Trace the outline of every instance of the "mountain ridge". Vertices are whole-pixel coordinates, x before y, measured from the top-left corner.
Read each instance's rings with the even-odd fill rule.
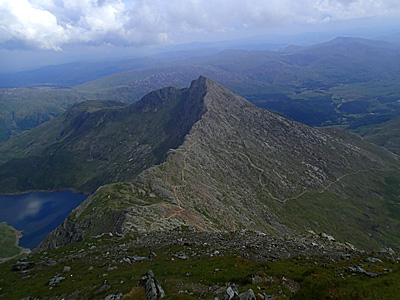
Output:
[[[167,86],[188,87],[192,79],[204,75],[220,83],[249,100],[257,106],[278,111],[298,121],[313,126],[330,126],[339,125],[352,127],[369,124],[378,124],[398,116],[399,100],[398,86],[400,65],[398,46],[388,46],[382,42],[350,38],[339,38],[326,43],[287,51],[256,51],[232,50],[206,56],[179,56],[172,60],[167,60],[161,63],[146,61],[143,65],[126,63],[122,72],[77,86],[70,88],[58,89],[41,87],[30,89],[1,89],[0,140],[6,140],[11,136],[35,126],[58,115],[70,107],[72,103],[90,99],[112,100],[132,103],[139,100],[149,92]],[[123,62],[116,62],[118,68]]]
[[[30,133],[24,135],[25,139],[18,136],[3,144],[0,149],[7,153],[11,149],[19,146],[13,142],[22,140],[22,149],[25,142],[29,144],[28,149],[20,150],[19,157],[11,158],[0,166],[0,192],[5,193],[36,189],[43,190],[66,189],[70,188],[84,192],[92,192],[103,184],[131,179],[142,170],[162,161],[167,150],[179,146],[183,137],[202,113],[202,107],[190,101],[200,98],[189,93],[189,89],[178,89],[172,87],[153,92],[143,98],[143,101],[127,106],[116,104],[112,107],[94,109],[87,103],[78,106]],[[29,136],[40,136],[47,135],[52,136],[52,141],[40,146],[38,151],[28,150],[38,143],[34,140],[29,141]],[[56,126],[52,125],[62,122]]]
[[[182,226],[193,226],[201,231],[256,230],[276,235],[293,234],[310,229],[320,232],[327,231],[342,241],[351,241],[358,246],[374,248],[384,245],[398,247],[397,233],[400,227],[398,217],[391,214],[399,199],[394,196],[399,190],[397,183],[400,182],[398,157],[361,139],[356,140],[340,130],[330,133],[306,126],[269,111],[257,107],[209,79],[201,77],[190,85],[189,91],[197,89],[198,103],[204,103],[203,115],[193,125],[180,146],[170,150],[162,163],[144,170],[132,181],[102,186],[68,217],[59,228],[49,235],[38,249],[43,250],[60,246],[106,232],[121,232],[125,234],[158,230],[169,230]],[[387,222],[388,228],[383,227],[383,222]],[[371,214],[370,207],[376,212]]]

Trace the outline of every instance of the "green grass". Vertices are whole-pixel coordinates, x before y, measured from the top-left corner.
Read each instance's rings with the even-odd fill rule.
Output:
[[[11,137],[23,131],[31,129],[59,115],[75,103],[89,99],[84,95],[70,89],[40,88],[17,88],[15,89],[0,89],[0,141],[4,141]]]
[[[341,198],[327,190],[323,193],[312,191],[307,192],[296,200],[288,200],[280,213],[285,222],[301,231],[311,229],[317,232],[326,232],[342,242],[349,242],[363,249],[377,250],[383,245],[398,249],[400,240],[396,229],[400,221],[399,207],[400,181],[400,176],[393,171],[380,172],[372,171],[346,177],[346,182],[353,182],[356,189],[347,191],[347,197]],[[385,201],[380,200],[384,194]],[[378,226],[383,224],[387,226]]]
[[[0,223],[0,258],[6,258],[14,256],[20,253],[21,253],[21,248],[17,245],[16,241],[19,235],[17,231],[13,228],[9,226],[5,223]]]
[[[74,296],[80,299],[102,299],[109,294],[121,292],[126,295],[126,299],[143,299],[143,287],[135,287],[139,279],[151,268],[154,272],[156,277],[167,293],[166,299],[212,299],[215,295],[216,286],[223,287],[227,284],[237,284],[240,293],[251,288],[256,293],[279,295],[278,299],[290,298],[292,292],[286,282],[294,282],[301,288],[293,295],[294,299],[396,299],[400,292],[398,284],[400,277],[400,269],[396,261],[382,258],[383,263],[365,263],[364,256],[357,256],[348,261],[342,260],[337,261],[326,258],[313,258],[297,257],[269,262],[257,262],[220,249],[221,255],[213,257],[203,255],[197,256],[191,255],[207,250],[207,246],[166,246],[159,248],[130,248],[123,250],[120,246],[134,238],[120,238],[104,236],[104,237],[66,246],[46,253],[32,255],[28,260],[37,263],[33,269],[24,273],[11,271],[12,261],[0,265],[0,299],[20,299],[29,295],[43,299],[54,297],[70,298]],[[156,259],[126,264],[118,263],[119,258],[135,255],[147,256],[151,250],[157,253]],[[362,274],[353,274],[348,271],[349,266],[361,265],[369,271],[381,274],[378,278],[372,278]],[[60,272],[65,279],[58,285],[50,288],[47,281]],[[105,281],[112,287],[109,291],[98,294],[94,293]],[[189,259],[183,260],[173,256],[181,251],[189,253]],[[55,259],[58,263],[51,266],[46,266],[40,262],[50,258]],[[71,266],[71,272],[62,273],[63,266]],[[252,283],[252,277],[256,274],[262,280]],[[115,270],[106,270],[110,266],[118,266]],[[178,293],[186,289],[188,293]],[[96,249],[90,249],[95,244]]]

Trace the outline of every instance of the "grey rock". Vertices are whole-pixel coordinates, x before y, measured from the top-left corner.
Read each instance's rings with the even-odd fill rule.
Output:
[[[359,266],[355,266],[353,267],[349,267],[349,271],[353,273],[361,273],[371,277],[377,277],[378,275],[378,274],[371,272],[366,271],[366,270]]]
[[[392,248],[388,247],[384,247],[380,249],[381,254],[382,253],[395,254],[395,252]]]
[[[366,262],[377,263],[377,262],[382,263],[382,260],[374,257],[367,257],[365,260]]]
[[[112,287],[109,285],[105,284],[104,285],[103,284],[100,288],[93,293],[96,295],[102,293],[110,289]]]
[[[233,291],[234,290],[230,287],[228,287],[226,291],[226,293],[229,297],[228,299],[230,300],[234,298],[237,293]]]
[[[252,277],[252,284],[255,284],[263,281],[263,279],[260,275],[259,277],[259,274],[253,274]]]
[[[122,299],[123,293],[121,292],[119,293],[115,295],[116,294],[111,294],[106,297],[105,300],[118,300]]]
[[[177,252],[179,253],[174,253],[176,254],[172,255],[180,259],[185,260],[189,258],[188,254],[184,252]]]
[[[152,270],[149,270],[142,278],[138,283],[138,285],[141,285],[145,287],[146,295],[147,300],[153,300],[160,299],[164,297],[165,297],[165,293],[163,289],[156,279]]]
[[[321,237],[327,239],[329,241],[335,241],[334,237],[331,236],[325,233],[321,233]]]
[[[354,245],[348,242],[345,242],[345,245],[349,247],[352,251],[356,251],[357,249]]]
[[[224,295],[222,296],[222,300],[232,300],[239,299],[239,295],[237,287],[234,285],[230,286],[228,286],[226,290]]]
[[[131,264],[132,262],[129,258],[125,257],[126,258],[122,258],[120,262],[123,263]]]
[[[149,260],[151,260],[155,258],[156,256],[157,258],[157,254],[153,252],[150,252],[149,256],[148,257]]]
[[[243,293],[240,293],[239,295],[239,299],[242,300],[256,300],[255,294],[254,293],[252,289],[249,289],[249,290]]]
[[[71,267],[68,266],[64,266],[63,270],[63,274],[64,273],[71,271]]]
[[[29,269],[33,267],[34,267],[35,263],[33,262],[23,262],[19,261],[13,265],[12,270],[15,271],[21,271]]]
[[[132,260],[135,262],[137,262],[141,261],[146,260],[146,257],[138,256],[132,256]]]
[[[61,274],[58,274],[56,275],[52,278],[50,280],[48,284],[49,285],[51,286],[56,285],[60,283],[66,278],[59,275]]]

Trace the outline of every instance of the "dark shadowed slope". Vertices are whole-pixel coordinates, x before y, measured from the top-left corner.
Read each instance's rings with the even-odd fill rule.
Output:
[[[27,133],[12,139],[3,144],[0,149],[8,159],[0,167],[0,191],[4,193],[31,190],[75,189],[86,192],[92,192],[103,184],[133,179],[141,171],[153,165],[161,162],[169,149],[178,147],[191,127],[200,117],[204,109],[200,102],[202,91],[191,89],[167,88],[147,94],[141,101],[127,107],[113,102],[101,106],[96,102],[85,102],[68,111],[61,116]]]

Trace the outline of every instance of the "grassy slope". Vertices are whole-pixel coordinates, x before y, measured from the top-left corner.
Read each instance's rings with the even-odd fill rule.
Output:
[[[18,247],[19,233],[18,231],[4,223],[0,223],[0,259],[11,257],[20,254],[22,249]]]
[[[53,118],[59,115],[74,104],[88,99],[82,94],[70,89],[36,88],[29,89],[27,88],[19,88],[17,89],[0,89],[0,141],[6,140],[11,136],[15,135],[23,131],[34,128],[40,124]]]
[[[63,130],[72,126],[74,121],[78,118],[80,114],[88,113],[92,113],[97,110],[109,107],[114,107],[123,106],[123,104],[110,101],[88,101],[76,105],[66,113],[57,118],[53,118],[50,122],[46,122],[29,131],[26,131],[0,144],[0,163],[4,163],[15,158],[20,158],[37,155],[49,146],[62,140]]]
[[[346,198],[341,198],[328,192],[319,192],[311,191],[294,200],[288,201],[285,207],[280,212],[288,225],[300,231],[313,228],[313,230],[327,232],[343,242],[349,242],[370,249],[378,249],[385,245],[398,249],[400,242],[398,234],[399,229],[400,199],[400,177],[398,173],[393,171],[385,172],[371,171],[346,177],[345,181],[351,181],[354,185],[359,184],[358,189],[353,191],[354,195]],[[381,203],[382,195],[386,201]]]
[[[360,127],[354,130],[358,133],[366,140],[376,144],[382,146],[400,156],[400,117],[395,118],[395,119],[388,121],[376,126],[373,125]]]
[[[364,169],[360,172],[351,172],[341,180],[331,185],[330,189],[324,191],[320,190],[307,192],[299,198],[288,201],[281,211],[282,216],[287,223],[302,230],[312,229],[318,231],[325,231],[337,237],[342,241],[346,241],[372,249],[377,249],[381,246],[386,244],[398,250],[400,246],[399,232],[400,228],[400,197],[400,175],[398,166],[393,165],[386,168]],[[331,128],[324,128],[325,131],[334,133],[345,141],[350,141],[357,146],[375,152],[380,158],[392,157],[391,153],[365,141],[353,134],[349,134],[342,130]],[[345,196],[339,197],[331,192],[340,189]],[[354,188],[348,188],[349,184]]]
[[[202,106],[196,102],[198,98],[186,94],[187,90],[172,88],[167,88],[151,93],[138,102],[130,106],[117,107],[115,101],[108,105],[96,107],[98,102],[83,103],[47,124],[41,126],[32,131],[17,137],[3,144],[0,148],[5,153],[4,157],[15,158],[7,161],[1,165],[0,172],[1,192],[8,193],[35,189],[46,190],[73,188],[81,191],[92,192],[105,183],[117,182],[132,179],[142,170],[162,161],[166,152],[171,148],[176,148],[182,143],[182,139],[201,115]]]
[[[291,296],[295,299],[396,299],[400,292],[398,284],[400,277],[399,264],[394,260],[381,257],[382,263],[366,263],[364,260],[369,254],[356,254],[346,258],[308,257],[304,256],[271,261],[265,260],[258,261],[248,258],[244,258],[233,251],[220,249],[218,255],[202,254],[212,252],[208,245],[196,246],[173,245],[147,248],[130,245],[134,237],[119,238],[104,236],[100,238],[95,238],[29,257],[29,261],[35,262],[36,266],[24,274],[11,271],[12,261],[0,265],[1,292],[0,299],[19,299],[29,296],[44,299],[53,299],[52,297],[72,299],[104,299],[107,295],[122,292],[125,300],[132,299],[145,299],[144,288],[136,285],[141,276],[151,269],[166,292],[166,299],[213,299],[218,289],[225,290],[227,284],[237,284],[240,293],[251,288],[257,294],[275,295],[279,299],[286,299]],[[155,259],[128,264],[120,262],[121,258],[136,255],[147,257],[151,250],[158,255]],[[360,265],[368,271],[383,274],[375,279],[362,274],[353,274],[347,268]],[[48,286],[49,280],[58,273],[66,279],[52,288]],[[97,294],[96,291],[105,283],[111,286],[110,290]],[[173,255],[182,252],[189,253],[189,259],[179,259]],[[300,289],[294,293],[288,283],[299,284]],[[62,274],[63,266],[71,266],[71,271]],[[256,274],[261,281],[252,283],[252,278]],[[117,266],[113,271],[107,268]],[[379,253],[373,255],[379,258]],[[51,261],[55,263],[45,264]]]

